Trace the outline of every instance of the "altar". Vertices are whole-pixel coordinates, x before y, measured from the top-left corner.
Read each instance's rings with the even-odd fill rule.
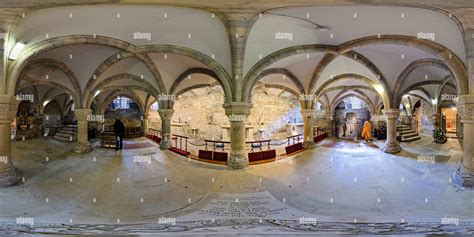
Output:
[[[222,140],[225,141],[230,141],[230,124],[229,124],[221,126],[223,127],[222,136]],[[253,140],[253,130],[254,126],[252,125],[245,125],[245,140],[250,141],[248,140]]]

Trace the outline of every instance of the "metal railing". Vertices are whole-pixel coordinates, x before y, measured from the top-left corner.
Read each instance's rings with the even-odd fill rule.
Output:
[[[223,151],[225,150],[225,144],[230,144],[230,142],[226,141],[210,140],[204,140],[205,144],[205,150],[208,150],[208,145],[209,143],[212,144],[212,151],[217,151],[215,150],[219,148]]]
[[[172,140],[175,140],[175,148],[179,148],[181,150],[187,151],[187,149],[188,137],[175,134],[172,134]],[[183,147],[183,139],[184,141],[184,150]],[[178,140],[179,142],[179,147],[178,144]]]
[[[271,140],[261,140],[259,141],[250,141],[246,142],[246,144],[250,144],[251,148],[250,152],[252,152],[255,150],[253,149],[259,148],[260,152],[261,151],[263,150],[263,146],[266,142],[267,148],[266,150],[270,150],[270,144]]]
[[[300,140],[303,140],[303,134],[299,134],[297,135],[289,136],[287,137],[287,141],[288,145],[290,145],[295,144],[300,142]]]
[[[148,135],[153,135],[161,138],[163,133],[162,130],[155,129],[151,128],[148,128]]]

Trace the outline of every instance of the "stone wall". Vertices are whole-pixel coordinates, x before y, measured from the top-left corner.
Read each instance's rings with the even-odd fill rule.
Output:
[[[172,133],[183,134],[181,135],[191,136],[191,128],[198,128],[198,138],[213,139],[219,140],[223,138],[223,126],[228,126],[229,122],[223,107],[224,99],[224,95],[221,87],[210,87],[203,92],[196,95],[189,93],[183,95],[176,100],[173,108],[174,112],[172,119]],[[268,93],[264,90],[255,90],[252,96],[252,102],[253,106],[251,113],[247,119],[247,124],[253,126],[252,139],[260,139],[260,134],[265,139],[282,139],[288,137],[288,123],[302,123],[303,121],[300,112],[301,108],[296,96],[280,96],[276,93]],[[149,119],[148,124],[150,128],[159,129],[161,123],[158,113],[153,111],[149,113]],[[303,126],[299,126],[297,132],[302,133]]]
[[[416,117],[419,118],[421,125],[419,128],[419,133],[429,135],[433,135],[434,125],[432,117],[433,110],[432,109],[432,105],[428,103],[425,101],[421,100],[421,109],[417,109],[416,114],[417,112]],[[418,113],[422,112],[421,113],[421,114]]]

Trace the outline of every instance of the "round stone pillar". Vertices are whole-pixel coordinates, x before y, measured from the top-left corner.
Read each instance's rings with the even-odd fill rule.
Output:
[[[162,150],[166,150],[170,148],[171,148],[172,144],[171,143],[171,119],[174,112],[174,110],[172,109],[159,109],[158,112],[160,116],[162,123],[161,130],[162,128],[162,139],[160,143],[160,149]]]
[[[73,148],[74,152],[83,154],[86,153],[90,152],[92,150],[90,144],[88,140],[88,119],[91,113],[91,109],[74,109],[74,114],[77,120],[78,125],[77,136],[77,141],[76,145],[74,149]]]
[[[147,113],[145,113],[143,117],[144,118],[143,121],[143,134],[144,136],[148,135],[148,122],[149,114]]]
[[[15,97],[6,95],[0,95],[0,187],[5,187],[12,186],[20,180],[20,176],[19,173],[14,166],[12,162],[11,151],[11,124],[17,112],[18,102]]]
[[[453,176],[453,183],[466,187],[474,187],[474,95],[464,95],[458,97],[456,101],[457,111],[461,118],[461,122],[463,125],[463,154],[462,165],[458,168],[456,172]]]
[[[334,119],[334,115],[332,114],[326,114],[325,117],[325,121],[327,125],[326,127],[326,131],[328,136],[333,136],[334,134],[334,125],[335,125],[333,121]]]
[[[397,118],[399,117],[400,111],[399,109],[388,109],[383,111],[383,112],[387,119],[387,137],[386,141],[382,150],[387,153],[397,153],[401,151],[401,148],[399,143],[397,140]]]
[[[304,140],[303,144],[304,148],[309,149],[311,149],[315,147],[314,136],[314,131],[313,120],[315,116],[315,110],[307,109],[302,109],[301,112],[303,118],[304,124]]]
[[[249,160],[247,154],[245,150],[245,128],[247,116],[250,114],[250,110],[253,106],[249,103],[243,102],[230,102],[223,105],[224,106],[226,115],[229,117],[230,127],[230,136],[231,148],[229,156],[227,162],[227,166],[233,169],[241,169],[245,168],[249,166]]]

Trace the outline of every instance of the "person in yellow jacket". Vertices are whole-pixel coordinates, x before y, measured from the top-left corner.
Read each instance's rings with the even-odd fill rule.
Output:
[[[366,141],[367,142],[372,139],[371,132],[371,125],[369,121],[365,121],[363,127],[363,129],[361,135]]]

